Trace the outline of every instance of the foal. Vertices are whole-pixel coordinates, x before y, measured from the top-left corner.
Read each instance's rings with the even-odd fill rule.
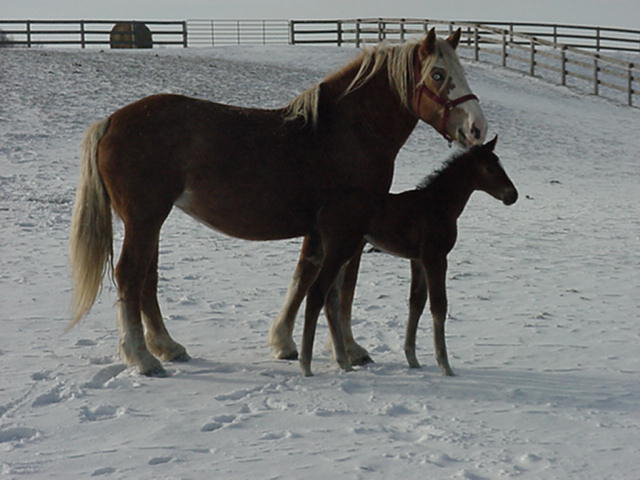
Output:
[[[411,281],[409,314],[405,342],[405,352],[408,363],[413,368],[420,367],[415,354],[416,329],[429,294],[433,324],[436,360],[444,375],[452,376],[453,372],[449,364],[446,348],[444,328],[447,308],[446,287],[447,255],[455,245],[457,234],[457,221],[473,192],[479,190],[486,192],[508,205],[515,203],[518,196],[517,190],[503,169],[497,156],[493,153],[498,136],[484,145],[474,147],[446,162],[442,168],[428,177],[415,189],[397,194],[375,195],[359,191],[347,193],[339,200],[343,210],[352,209],[352,223],[360,223],[364,217],[367,222],[365,237],[367,241],[384,251],[411,260]],[[303,352],[311,352],[314,326],[306,323],[303,338]],[[301,358],[304,373],[310,374]]]

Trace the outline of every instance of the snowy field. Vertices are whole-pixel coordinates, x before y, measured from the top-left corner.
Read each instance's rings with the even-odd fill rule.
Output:
[[[484,64],[465,63],[468,77],[490,123],[489,135],[500,134],[496,151],[521,194],[518,203],[508,208],[483,193],[475,193],[460,221],[459,242],[449,258],[447,336],[451,362],[458,377],[442,378],[434,364],[429,314],[423,316],[417,344],[422,370],[409,370],[402,349],[409,287],[409,262],[377,253],[364,254],[354,310],[355,339],[369,350],[376,363],[349,373],[340,372],[325,349],[326,321],[321,320],[313,365],[315,377],[302,378],[297,362],[271,360],[266,332],[282,304],[301,240],[256,243],[226,238],[175,210],[164,226],[161,243],[159,298],[171,333],[194,357],[188,364],[168,364],[169,378],[145,378],[125,368],[116,355],[115,294],[108,281],[93,311],[77,328],[64,335],[69,316],[70,288],[66,251],[72,202],[79,171],[79,147],[85,127],[122,106],[151,93],[175,92],[243,106],[277,107],[352,58],[355,50],[297,46],[130,52],[5,49],[0,52],[0,281],[2,334],[0,341],[0,478],[13,479],[359,479],[640,479],[640,111]],[[437,134],[421,123],[398,156],[393,191],[409,189],[453,152]],[[116,223],[117,244],[123,231]],[[300,341],[301,321],[294,337]]]

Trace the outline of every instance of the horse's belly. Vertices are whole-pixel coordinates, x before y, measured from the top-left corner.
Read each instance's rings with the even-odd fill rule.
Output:
[[[210,227],[227,235],[248,240],[276,240],[303,236],[309,233],[313,216],[311,212],[299,203],[291,201],[271,201],[267,199],[261,200],[253,198],[236,198],[232,199],[214,198],[203,199],[186,190],[173,204],[191,216]]]

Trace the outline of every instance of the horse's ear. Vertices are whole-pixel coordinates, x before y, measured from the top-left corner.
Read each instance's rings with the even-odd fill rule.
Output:
[[[485,144],[485,148],[489,149],[492,153],[494,150],[498,139],[498,135],[496,134],[494,138],[490,141]]]
[[[461,36],[461,28],[458,28],[456,31],[449,35],[447,39],[447,41],[455,51],[459,43]]]
[[[419,51],[421,59],[423,59],[430,55],[434,53],[436,44],[436,37],[435,26],[429,30],[429,31],[426,37],[421,43]]]

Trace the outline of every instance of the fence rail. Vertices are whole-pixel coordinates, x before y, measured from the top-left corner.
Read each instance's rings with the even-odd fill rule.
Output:
[[[291,44],[289,20],[202,20],[192,19],[187,21],[188,39],[188,47],[196,47],[241,44],[253,45],[278,44]]]
[[[458,27],[462,28],[461,55],[497,64],[522,71],[532,76],[540,76],[557,81],[562,85],[589,89],[595,94],[618,100],[622,94],[627,104],[633,107],[640,92],[640,76],[639,65],[621,57],[640,54],[640,30],[551,24],[521,23],[482,23],[447,21],[424,19],[377,19],[333,20],[291,20],[291,44],[324,44],[360,46],[381,41],[402,42],[411,36],[422,35],[432,27],[437,27],[439,35],[446,35]],[[614,52],[620,56],[604,55],[603,51]]]
[[[108,46],[110,42],[110,30],[117,23],[133,24],[133,20],[0,20],[0,30],[6,35],[0,46],[21,46],[25,47],[46,46],[79,46],[83,48],[91,46]],[[187,27],[185,21],[142,21],[150,29],[154,46],[187,46]]]

